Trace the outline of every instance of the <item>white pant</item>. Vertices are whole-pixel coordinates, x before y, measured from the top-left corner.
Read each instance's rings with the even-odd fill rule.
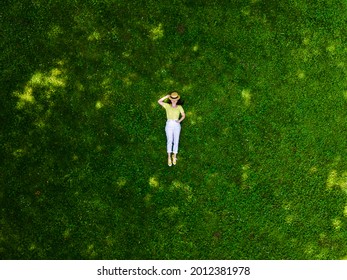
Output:
[[[181,128],[181,124],[174,120],[167,120],[165,129],[167,138],[167,153],[172,153],[172,152],[176,154],[178,153],[178,149],[179,139]]]

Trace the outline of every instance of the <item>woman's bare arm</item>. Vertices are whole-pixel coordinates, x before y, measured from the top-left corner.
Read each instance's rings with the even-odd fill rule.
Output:
[[[164,103],[163,101],[168,98],[169,98],[170,95],[167,95],[158,100],[158,102],[162,107]]]
[[[182,113],[181,114],[181,118],[177,121],[180,123],[184,120],[186,116],[184,112]]]

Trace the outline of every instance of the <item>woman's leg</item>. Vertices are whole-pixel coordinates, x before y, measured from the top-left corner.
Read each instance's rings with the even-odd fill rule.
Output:
[[[172,147],[173,143],[174,128],[171,122],[167,122],[165,129],[166,133],[167,141],[167,145],[168,161],[168,165],[170,166],[172,165],[171,160]]]
[[[176,123],[174,128],[173,139],[173,158],[176,159],[176,156],[178,152],[179,140],[181,128],[181,125],[178,123]]]
[[[174,152],[172,158],[172,162],[175,166],[176,164],[177,158],[177,154],[175,153]]]
[[[168,153],[168,165],[171,166],[172,164],[171,157],[171,153]]]
[[[167,153],[172,153],[172,146],[174,139],[173,140],[174,134],[174,128],[171,122],[167,122],[165,129],[166,133],[167,141]]]

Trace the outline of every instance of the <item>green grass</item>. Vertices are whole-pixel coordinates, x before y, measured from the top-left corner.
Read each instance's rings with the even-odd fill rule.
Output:
[[[347,7],[345,1],[269,1],[112,1],[16,1],[4,1],[1,8],[2,32],[0,62],[4,70],[1,76],[1,141],[0,198],[1,204],[0,259],[342,259],[347,257],[347,221],[346,116],[347,82],[346,70],[347,46],[343,36],[346,32]],[[165,111],[155,102],[171,90],[178,90],[182,96],[187,117],[182,126],[178,164],[170,169],[166,164]]]

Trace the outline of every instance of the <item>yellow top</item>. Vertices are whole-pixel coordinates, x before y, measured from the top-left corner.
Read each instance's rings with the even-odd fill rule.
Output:
[[[163,106],[166,110],[167,118],[169,120],[178,120],[179,118],[180,113],[184,113],[183,107],[181,105],[177,105],[177,107],[173,107],[169,104],[168,103],[164,103]]]

